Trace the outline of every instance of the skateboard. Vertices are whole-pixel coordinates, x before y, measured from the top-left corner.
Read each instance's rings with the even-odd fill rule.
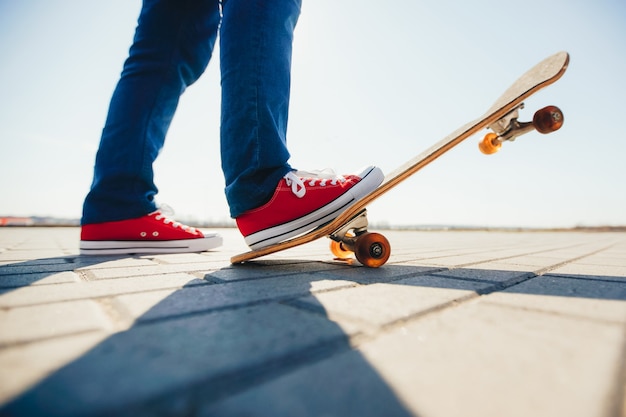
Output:
[[[507,89],[483,115],[457,129],[446,137],[386,176],[380,185],[353,205],[332,221],[309,232],[282,242],[231,257],[231,264],[241,263],[307,243],[328,236],[331,240],[330,248],[336,260],[345,260],[352,259],[352,253],[363,266],[376,268],[384,265],[390,257],[391,247],[388,240],[381,234],[368,231],[366,206],[427,165],[435,160],[469,137],[486,128],[490,129],[479,144],[480,151],[488,155],[498,152],[504,142],[509,142],[526,133],[536,131],[545,134],[558,130],[562,126],[564,118],[560,109],[554,106],[548,106],[536,111],[531,122],[518,122],[519,112],[524,106],[524,100],[545,87],[557,81],[565,72],[569,63],[569,53],[559,52],[543,60],[528,71]]]

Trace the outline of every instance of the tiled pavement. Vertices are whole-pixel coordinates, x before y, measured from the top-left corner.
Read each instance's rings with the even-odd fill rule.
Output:
[[[389,263],[378,270],[330,263],[326,241],[319,241],[246,265],[230,266],[230,256],[245,249],[235,229],[222,230],[226,246],[210,253],[127,257],[81,257],[77,255],[78,228],[2,228],[0,232],[0,415],[133,415],[266,416],[551,416],[623,416],[626,374],[626,233],[386,232],[394,251]]]

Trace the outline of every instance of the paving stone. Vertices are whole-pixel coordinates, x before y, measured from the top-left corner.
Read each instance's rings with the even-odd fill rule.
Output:
[[[52,265],[61,264],[65,265],[69,267],[73,265],[77,258],[72,256],[67,256],[65,257],[54,257],[50,258],[30,259],[26,261],[22,262],[7,262],[3,264],[0,268],[0,274],[2,275],[11,274],[12,269],[15,267],[19,267],[24,264],[32,266],[41,265]]]
[[[604,252],[601,254],[594,255],[577,260],[574,262],[578,265],[585,265],[608,266],[614,266],[623,267],[625,262],[622,256],[626,250],[618,254],[611,256],[608,252]]]
[[[610,415],[617,409],[606,401],[619,393],[612,385],[621,361],[624,339],[622,325],[601,324],[553,315],[498,307],[476,302],[408,323],[361,346],[355,351],[349,351],[310,365],[205,407],[202,415],[340,416],[345,415],[374,416],[427,416],[431,417],[544,416],[598,417]]]
[[[546,268],[560,264],[566,260],[562,258],[558,257],[554,257],[533,255],[526,255],[522,256],[512,257],[506,259],[498,262],[505,263],[511,265],[517,265],[532,266],[536,269]]]
[[[28,274],[62,272],[67,271],[71,271],[76,268],[74,265],[66,263],[40,264],[31,264],[27,263],[14,264],[7,266],[0,267],[0,276],[10,276]]]
[[[617,416],[623,414],[626,306],[626,233],[479,232],[384,232],[394,246],[391,261],[379,270],[333,263],[325,239],[246,264],[230,266],[229,257],[246,249],[237,229],[224,230],[225,247],[203,254],[89,257],[78,255],[78,228],[0,229],[0,307],[0,415],[9,414],[5,404],[30,416],[33,405],[41,404],[40,415],[250,415],[469,416]]]
[[[518,275],[533,275],[538,273],[544,269],[544,268],[532,265],[525,265],[513,263],[505,261],[500,261],[496,262],[488,262],[484,263],[474,264],[469,267],[476,270],[495,271],[506,271],[515,273]]]
[[[2,253],[1,260],[6,261],[18,261],[36,259],[44,259],[61,257],[74,256],[74,253],[61,248],[41,247],[42,248],[16,249],[8,249]]]
[[[66,283],[75,283],[80,281],[79,276],[73,272],[64,271],[66,272],[50,273],[18,274],[16,275],[0,275],[0,288],[11,288],[22,287],[32,285],[44,285]]]
[[[152,266],[157,266],[163,263],[157,258],[130,256],[84,256],[68,255],[64,256],[34,259],[27,257],[23,261],[7,262],[0,266],[0,275],[9,275],[19,273],[27,273],[56,270],[96,270],[126,268]],[[186,255],[195,255],[209,259],[207,255],[193,254],[183,254]]]
[[[381,326],[401,320],[407,319],[418,314],[460,299],[466,298],[476,294],[474,290],[492,285],[488,283],[462,281],[438,277],[428,276],[408,279],[386,284],[382,283],[349,288],[309,296],[302,298],[298,301],[322,312],[331,319],[341,323],[343,318],[348,318],[352,321],[364,322],[376,326]]]
[[[159,263],[147,258],[135,257],[111,257],[109,258],[97,256],[83,256],[78,258],[74,262],[77,270],[98,270],[109,269],[132,268],[158,266]]]
[[[565,249],[556,250],[552,249],[548,249],[537,252],[542,255],[561,259],[563,261],[570,261],[591,256],[603,248],[596,245],[590,245],[583,243],[574,243],[572,246]]]
[[[0,291],[0,308],[7,308],[92,298],[105,297],[123,294],[172,288],[179,288],[192,285],[205,285],[206,282],[187,274],[180,273],[130,278],[122,278],[111,280],[65,284],[31,286],[10,290]]]
[[[622,281],[626,280],[626,265],[589,265],[582,262],[574,262],[551,270],[550,273],[555,275],[559,275],[579,277],[589,277],[596,278],[598,277],[604,279]]]
[[[151,260],[160,264],[181,264],[192,263],[196,264],[205,263],[212,263],[217,261],[212,254],[200,253],[180,253],[176,254],[168,254],[148,255]]]
[[[127,312],[129,316],[140,321],[145,321],[186,314],[202,312],[229,307],[239,306],[266,301],[284,300],[300,297],[305,294],[356,285],[350,281],[321,279],[315,274],[297,276],[260,279],[254,281],[238,282],[193,287],[118,296],[114,301],[117,306]]]
[[[585,279],[566,278],[558,276],[544,275],[529,280],[513,286],[501,292],[491,294],[485,300],[492,302],[542,311],[568,315],[582,319],[592,319],[626,323],[626,281],[622,282]]]
[[[466,255],[438,257],[419,259],[409,263],[413,264],[428,266],[440,266],[450,268],[460,267],[466,265],[485,261],[485,258],[480,258],[473,254],[469,254],[471,255]],[[488,260],[494,258],[486,258]]]
[[[12,263],[0,266],[0,284],[6,277],[10,277],[15,281],[17,277],[23,277],[25,281],[35,282],[39,280],[42,275],[75,271],[86,271],[90,269],[112,269],[118,271],[122,268],[151,265],[155,265],[155,263],[148,260],[128,258],[120,259],[93,257],[57,257],[55,258],[45,258]]]
[[[392,333],[381,337],[360,350],[410,408],[429,416],[513,416],[606,416],[607,399],[617,394],[613,382],[620,367],[624,344],[623,325],[601,323],[522,310],[496,307],[476,302],[432,316],[403,327]]]
[[[222,281],[231,281],[255,279],[288,275],[298,274],[303,272],[308,273],[331,270],[336,270],[341,267],[335,265],[326,263],[309,261],[305,262],[301,261],[287,261],[283,260],[277,261],[268,260],[264,259],[250,264],[234,265],[207,273],[204,278],[208,280],[215,279]]]
[[[434,273],[433,275],[445,277],[456,278],[488,282],[501,283],[520,278],[529,277],[535,275],[524,271],[515,271],[484,268],[480,266],[475,266],[446,270]]]
[[[4,412],[17,414],[78,415],[94,413],[113,415],[136,415],[136,408],[157,399],[165,393],[177,392],[178,401],[192,405],[220,397],[231,390],[236,390],[263,379],[265,374],[271,375],[318,356],[315,352],[325,346],[348,349],[347,335],[338,326],[324,318],[286,306],[271,304],[262,306],[191,317],[135,327],[113,335],[52,374],[8,405]],[[36,399],[46,399],[43,403]]]
[[[69,302],[18,308],[7,310],[0,310],[0,346],[20,343],[31,342],[36,340],[96,330],[105,330],[110,327],[110,323],[100,307],[92,301],[75,301]]]
[[[318,417],[320,416],[331,417],[357,416],[362,417],[406,417],[423,416],[424,414],[412,411],[404,405],[384,378],[361,354],[351,350],[336,355],[326,360],[307,366],[302,367],[291,373],[275,380],[232,396],[216,403],[204,404],[198,411],[199,417],[227,416]]]
[[[357,264],[357,266],[334,267],[318,274],[324,276],[330,279],[343,279],[363,284],[390,282],[406,278],[429,274],[435,271],[441,271],[448,268],[436,267],[431,267],[407,265],[398,265],[390,264],[386,265],[382,268],[375,269],[363,267]]]
[[[80,357],[104,340],[109,335],[105,333],[91,332],[88,333],[38,341],[37,343],[23,344],[7,347],[0,349],[0,415],[3,415],[2,406],[28,389],[67,364]]]
[[[134,266],[129,266],[121,268],[111,268],[95,269],[91,268],[87,269],[90,278],[96,280],[136,277],[163,274],[168,274],[184,272],[190,273],[195,272],[211,271],[211,267],[204,263],[194,264],[173,264],[161,265],[150,262],[150,265]]]

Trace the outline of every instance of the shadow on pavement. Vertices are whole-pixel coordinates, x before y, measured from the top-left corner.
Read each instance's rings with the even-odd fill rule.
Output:
[[[293,385],[289,396],[280,395],[248,404],[252,408],[249,415],[295,416],[300,415],[374,415],[405,416],[414,415],[406,410],[390,388],[365,359],[350,347],[349,336],[336,324],[323,316],[275,301],[241,304],[227,308],[202,307],[197,298],[200,286],[209,304],[213,302],[209,294],[212,289],[219,289],[219,300],[237,299],[236,282],[216,285],[195,285],[178,290],[151,308],[128,330],[113,334],[81,356],[59,369],[31,388],[0,408],[0,415],[17,416],[133,415],[214,415],[213,404],[226,397],[338,354],[348,355],[345,381],[305,377],[299,386]],[[46,277],[36,269],[52,266],[55,273],[98,264],[99,258],[78,258],[74,263],[62,258],[51,258],[0,267],[0,277],[28,267],[32,276],[23,283],[24,287]],[[312,284],[304,280],[290,290],[298,296],[308,294]],[[176,314],[176,307],[190,304],[200,310]],[[241,403],[234,412],[223,408],[218,415],[241,415]],[[347,388],[330,395],[329,385]],[[358,386],[352,385],[354,374],[359,376]],[[5,287],[3,294],[12,291]]]
[[[414,415],[367,359],[351,346],[350,340],[359,330],[343,328],[328,318],[323,308],[314,310],[300,308],[289,301],[308,295],[317,279],[332,280],[334,269],[319,272],[319,263],[304,263],[298,274],[270,278],[277,280],[300,280],[290,283],[290,297],[241,300],[243,286],[260,285],[269,278],[185,287],[164,298],[139,317],[129,329],[113,334],[84,354],[56,371],[1,408],[0,414],[12,416],[134,415],[355,416],[405,416]],[[509,282],[484,278],[489,271],[465,269],[461,276],[417,266],[388,265],[378,270],[337,266],[336,278],[369,284],[380,283],[407,285],[396,281],[412,278],[422,279],[410,285],[454,289],[478,288],[477,293],[487,293],[505,289],[510,292],[584,298],[626,300],[626,277],[593,278],[555,275],[532,280],[533,274],[513,273]],[[68,271],[102,262],[100,258],[77,258],[72,262],[67,257],[33,261],[0,267],[0,278],[23,268],[31,270],[32,277],[20,284],[25,287],[51,274],[50,267],[56,272]],[[240,271],[280,269],[283,264],[266,262],[255,266],[248,266]],[[236,275],[239,267],[232,267],[228,272]]]

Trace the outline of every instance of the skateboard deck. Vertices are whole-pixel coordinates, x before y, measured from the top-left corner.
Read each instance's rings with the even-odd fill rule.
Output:
[[[480,150],[487,154],[495,153],[504,141],[511,141],[520,135],[535,130],[545,134],[558,129],[563,124],[563,115],[557,107],[549,106],[537,111],[532,122],[521,123],[517,119],[519,109],[523,108],[523,101],[540,90],[557,81],[565,72],[569,63],[569,53],[559,52],[543,60],[528,71],[507,89],[483,115],[462,126],[417,156],[387,175],[379,186],[361,199],[332,221],[309,232],[282,242],[231,257],[231,264],[241,263],[307,243],[326,236],[332,238],[331,251],[341,259],[354,252],[358,260],[366,266],[379,267],[388,260],[391,250],[389,243],[381,234],[367,232],[366,206],[424,167],[432,162],[469,137],[486,128],[492,129],[479,145]]]

